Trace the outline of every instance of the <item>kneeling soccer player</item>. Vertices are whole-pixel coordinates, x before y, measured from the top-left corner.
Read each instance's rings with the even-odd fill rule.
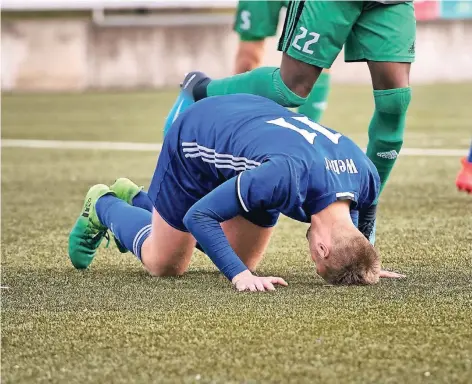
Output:
[[[75,268],[86,268],[92,262],[99,244],[110,229],[121,251],[131,250],[153,276],[179,276],[187,270],[196,241],[219,269],[239,290],[263,291],[273,290],[275,284],[287,285],[280,277],[262,277],[251,274],[262,257],[280,213],[298,221],[312,223],[307,233],[311,256],[316,265],[318,274],[331,284],[375,284],[380,277],[401,277],[393,273],[381,272],[378,253],[356,226],[357,210],[373,203],[379,194],[380,182],[375,167],[358,146],[345,136],[317,124],[306,117],[288,110],[265,98],[251,95],[229,95],[205,99],[191,106],[177,118],[166,136],[148,193],[127,179],[120,179],[111,187],[101,184],[93,186],[87,194],[82,212],[70,234],[69,255]]]

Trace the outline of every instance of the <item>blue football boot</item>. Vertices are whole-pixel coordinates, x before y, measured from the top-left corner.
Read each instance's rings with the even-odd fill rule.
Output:
[[[163,135],[165,137],[169,130],[172,125],[179,115],[184,112],[187,108],[195,102],[194,95],[193,91],[195,86],[199,84],[205,80],[209,80],[208,76],[201,72],[189,72],[185,77],[181,85],[180,84],[181,90],[168,115],[165,122]]]

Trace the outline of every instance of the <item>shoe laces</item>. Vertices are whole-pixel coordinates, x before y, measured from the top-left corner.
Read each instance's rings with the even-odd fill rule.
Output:
[[[105,247],[105,248],[109,248],[109,246],[111,238],[108,231],[106,231],[104,237],[107,241],[107,243]]]

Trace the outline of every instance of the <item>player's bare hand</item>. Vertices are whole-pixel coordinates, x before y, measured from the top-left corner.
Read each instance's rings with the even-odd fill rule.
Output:
[[[401,273],[392,272],[384,270],[381,270],[380,273],[380,278],[386,278],[401,279],[406,278],[406,275],[400,274]]]
[[[261,277],[253,275],[249,270],[247,270],[240,273],[233,278],[232,282],[235,287],[239,291],[249,291],[253,292],[260,291],[262,292],[267,291],[274,291],[276,285],[288,286],[287,282],[283,279],[279,277]]]

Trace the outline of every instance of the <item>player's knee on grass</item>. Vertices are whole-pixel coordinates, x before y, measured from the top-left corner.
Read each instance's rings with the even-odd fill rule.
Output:
[[[236,57],[235,64],[235,74],[243,73],[247,72],[256,68],[260,66],[262,59],[264,51],[264,40],[257,41],[240,41]]]
[[[303,98],[307,98],[315,83],[322,71],[322,68],[311,65],[295,59],[284,53],[282,59],[280,70],[281,79],[288,89],[298,96]]]
[[[146,269],[151,276],[156,277],[175,277],[182,276],[186,271],[186,269],[183,270],[172,266],[152,266],[150,267],[146,267]]]
[[[163,260],[159,258],[159,254],[153,254],[153,259],[149,261],[145,262],[143,260],[143,264],[147,272],[151,275],[155,277],[170,277],[181,276],[186,272],[188,267],[188,263],[181,263],[183,254],[177,254],[167,257]]]
[[[141,247],[141,260],[145,269],[153,276],[159,277],[168,276],[179,276],[185,273],[190,262],[193,252],[196,243],[191,234],[175,229],[162,219],[158,212],[154,209],[153,214],[153,227],[150,235],[144,242]]]

